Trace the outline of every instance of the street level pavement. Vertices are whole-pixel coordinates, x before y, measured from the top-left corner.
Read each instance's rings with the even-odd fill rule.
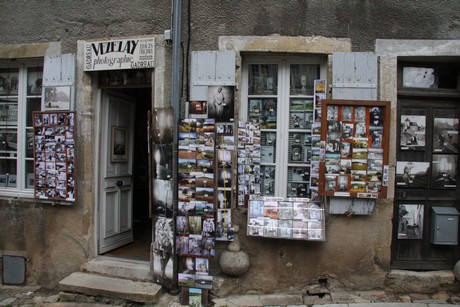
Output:
[[[393,294],[382,291],[358,291],[354,292],[333,292],[319,296],[312,296],[304,294],[287,294],[283,293],[262,295],[237,295],[212,299],[212,305],[216,307],[254,307],[258,306],[335,307],[435,307],[460,306],[460,293],[439,292],[431,295],[415,293],[405,294]],[[50,307],[77,307],[88,306],[95,307],[108,306],[131,307],[145,306],[178,307],[184,306],[179,303],[179,296],[164,293],[156,304],[150,305],[132,302],[114,298],[87,296],[79,294],[63,293],[58,289],[44,289],[39,287],[23,286],[10,286],[0,285],[0,306],[23,307],[33,307],[37,306]]]

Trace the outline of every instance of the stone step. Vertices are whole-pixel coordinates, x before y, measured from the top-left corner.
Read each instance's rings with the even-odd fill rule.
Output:
[[[104,257],[97,257],[85,263],[80,267],[83,272],[95,273],[101,275],[115,277],[140,281],[152,281],[153,279],[152,271],[150,269],[150,265],[148,261],[141,261],[120,259],[116,258]]]
[[[59,288],[63,291],[82,294],[92,296],[103,296],[117,298],[143,303],[153,303],[157,302],[163,291],[161,286],[157,284],[148,282],[130,280],[126,279],[104,276],[92,273],[76,272],[70,275],[59,282]]]

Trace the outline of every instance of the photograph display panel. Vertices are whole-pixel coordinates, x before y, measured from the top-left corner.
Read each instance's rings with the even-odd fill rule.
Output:
[[[313,202],[305,198],[256,197],[255,197],[249,200],[249,208],[247,235],[250,236],[287,239],[296,240],[321,241],[325,240],[324,206],[322,202]]]
[[[322,125],[327,129],[322,129],[321,138],[325,147],[325,158],[320,162],[319,195],[358,198],[377,198],[386,196],[388,181],[388,172],[384,171],[388,168],[388,155],[390,104],[384,101],[361,101],[324,99],[322,103]]]
[[[59,200],[71,202],[75,202],[75,140],[74,136],[75,126],[75,112],[33,112],[34,124],[34,146],[35,176],[34,193],[36,198],[42,199]]]

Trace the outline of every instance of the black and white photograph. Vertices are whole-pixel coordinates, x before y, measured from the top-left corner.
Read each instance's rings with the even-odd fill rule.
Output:
[[[354,121],[358,122],[361,121],[365,121],[366,119],[366,107],[362,106],[356,106],[354,109]]]
[[[228,169],[231,167],[232,159],[232,151],[226,150],[217,150],[217,167],[219,168],[223,168]]]
[[[370,126],[383,126],[384,118],[384,108],[382,107],[371,107],[370,110]]]
[[[231,208],[231,203],[232,195],[230,186],[229,185],[228,189],[224,189],[220,188],[217,190],[217,204],[219,209],[227,209]]]
[[[424,188],[428,187],[429,181],[429,175],[430,163],[428,162],[399,161],[397,160],[396,173],[396,184],[398,187],[419,188]]]
[[[349,139],[353,137],[354,128],[354,124],[352,123],[343,123],[342,126],[342,139]]]
[[[458,153],[458,134],[459,118],[434,118],[433,143],[433,153]]]
[[[419,240],[423,238],[424,211],[424,205],[418,204],[400,204],[398,211],[398,232],[397,239],[414,239]]]
[[[401,127],[400,136],[400,150],[425,150],[426,130],[426,116],[410,115],[401,115],[400,123]]]
[[[153,175],[152,173],[154,179],[168,180],[172,180],[172,167],[173,169],[172,160],[172,144],[153,144],[153,155],[154,159],[153,168]]]
[[[176,216],[176,233],[179,234],[187,234],[188,232],[188,220],[186,216],[185,216],[180,215]]]
[[[42,110],[46,111],[55,110],[70,110],[71,106],[71,92],[72,86],[50,86],[45,87],[44,91],[44,95],[42,99]]]
[[[3,69],[0,72],[0,81],[1,79],[0,88],[0,96],[14,95],[18,95],[18,74],[17,70]],[[37,81],[37,85],[30,85],[30,87],[34,86],[35,91],[33,95],[41,95],[42,78],[34,80]],[[40,91],[37,91],[39,87]],[[37,73],[34,74],[37,75]],[[32,83],[35,84],[35,82]]]
[[[293,182],[308,182],[310,175],[310,167],[306,166],[305,167],[301,166],[297,167],[288,167],[288,181]]]
[[[369,147],[376,148],[382,148],[383,136],[383,127],[379,127],[371,126],[369,128],[369,133],[371,137],[371,146]]]
[[[355,127],[355,132],[354,137],[357,138],[365,138],[367,135],[367,127],[366,122],[356,122]]]
[[[289,128],[292,129],[306,129],[306,120],[305,113],[303,112],[292,112],[291,110],[289,117]]]
[[[208,86],[208,117],[213,118],[218,122],[228,122],[233,121],[234,115],[234,86],[222,86]]]
[[[325,185],[324,190],[327,191],[336,191],[337,185],[337,175],[326,175],[325,178]]]
[[[342,106],[341,119],[343,121],[353,121],[353,106]]]
[[[167,180],[153,179],[153,191],[154,195],[153,210],[154,214],[161,216],[172,217],[173,211],[173,197],[172,180]]]
[[[158,217],[155,223],[155,231],[153,259],[154,265],[154,269],[153,273],[154,279],[169,288],[173,286],[173,258],[174,260],[173,241],[174,236],[173,231],[173,220],[165,217]]]
[[[330,106],[327,106],[327,118],[328,122],[330,120],[337,121],[338,119],[338,106],[334,106],[328,105]]]
[[[249,99],[248,104],[248,112],[249,116],[261,116],[262,112],[262,100],[260,99]]]
[[[432,188],[437,189],[456,189],[457,161],[457,155],[437,154],[433,154],[432,161],[432,175],[431,182]]]
[[[293,232],[293,221],[291,220],[279,220],[278,223],[279,230],[278,232],[278,236],[281,238],[292,238]]]
[[[173,129],[174,117],[172,108],[155,108],[152,113],[152,137],[153,143],[158,144],[168,144],[173,142]]]
[[[129,132],[127,128],[118,126],[112,126],[111,136],[110,151],[110,158],[112,163],[118,163],[127,162],[128,160],[129,149],[128,136]]]
[[[213,237],[215,234],[215,221],[214,217],[207,217],[203,219],[202,228],[202,235],[208,237]]]
[[[301,145],[300,145],[295,144],[290,146],[290,152],[289,154],[290,162],[304,162],[304,156],[303,149]]]
[[[7,103],[1,102],[0,105],[0,125],[4,126],[11,125],[17,125],[18,115],[18,107],[17,102]],[[2,99],[3,101],[8,100],[6,99]]]

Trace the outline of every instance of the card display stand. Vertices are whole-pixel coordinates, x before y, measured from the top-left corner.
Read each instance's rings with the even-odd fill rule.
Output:
[[[386,198],[388,182],[388,148],[390,125],[390,102],[384,101],[363,101],[341,100],[331,100],[325,99],[322,106],[322,125],[321,138],[324,154],[321,158],[320,169],[319,194],[325,196],[360,198]]]
[[[298,240],[319,241],[325,241],[325,225],[324,204],[321,202],[313,202],[306,198],[291,198],[269,197],[257,197],[249,200],[247,236]]]
[[[34,196],[39,199],[52,200],[71,202],[75,202],[75,141],[74,137],[75,129],[75,112],[64,111],[60,112],[33,112],[34,124],[34,160],[35,164],[34,183]]]

